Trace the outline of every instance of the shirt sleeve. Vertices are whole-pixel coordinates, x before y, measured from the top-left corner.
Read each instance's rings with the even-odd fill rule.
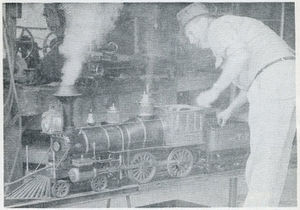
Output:
[[[242,90],[248,91],[247,90],[249,89],[249,85],[248,72],[246,71],[242,71],[239,75],[239,76],[235,78],[232,82],[235,86]]]
[[[240,50],[246,50],[246,46],[243,41],[239,38],[237,29],[236,29],[234,24],[227,21],[217,20],[211,24],[211,25],[208,32],[208,38],[209,44],[213,52],[217,58],[221,57],[224,59],[226,59],[233,55],[237,54]]]
[[[221,68],[226,68],[227,63],[234,63],[237,61],[243,60],[246,55],[247,57],[249,53],[247,47],[247,46],[244,42],[239,36],[237,27],[236,27],[238,23],[234,23],[224,20],[220,19],[220,20],[216,19],[211,25],[208,32],[208,38],[209,44],[216,58],[216,64],[216,68],[221,67],[217,61],[221,59],[223,60]],[[243,69],[237,77],[232,81],[235,85],[241,89],[246,90],[248,89],[248,69]],[[234,67],[233,65],[229,67]]]

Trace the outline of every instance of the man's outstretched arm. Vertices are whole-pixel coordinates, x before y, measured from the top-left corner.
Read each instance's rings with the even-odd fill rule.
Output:
[[[222,91],[224,91],[240,73],[240,72],[246,68],[247,68],[248,58],[249,58],[247,50],[243,47],[234,49],[234,45],[230,50],[231,52],[227,58],[222,66],[222,72],[220,76],[213,86],[212,87],[212,88],[207,91],[200,93],[196,100],[199,106],[209,107],[211,103],[212,103],[218,98]]]

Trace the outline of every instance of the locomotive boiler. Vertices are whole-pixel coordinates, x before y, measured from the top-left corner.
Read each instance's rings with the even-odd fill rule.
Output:
[[[211,172],[213,169],[222,170],[227,167],[240,167],[245,159],[248,149],[248,134],[247,125],[240,123],[222,128],[216,127],[215,110],[179,104],[150,107],[151,104],[145,104],[147,95],[144,94],[142,107],[139,115],[124,122],[75,128],[73,120],[73,104],[76,98],[80,96],[73,88],[67,87],[59,90],[55,95],[63,105],[63,120],[61,129],[50,132],[51,145],[48,154],[48,164],[34,175],[48,177],[48,196],[65,197],[69,192],[70,186],[82,183],[88,183],[93,191],[99,192],[109,187],[110,179],[122,180],[128,177],[131,181],[141,184],[151,181],[159,169],[165,169],[170,177],[184,177],[190,174],[195,165],[207,172]],[[21,199],[18,189],[10,194],[10,198]],[[242,158],[233,158],[228,154],[234,154]],[[38,194],[30,192],[30,196]]]

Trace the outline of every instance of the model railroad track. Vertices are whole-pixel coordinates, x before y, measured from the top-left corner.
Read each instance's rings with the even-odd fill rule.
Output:
[[[178,184],[183,185],[190,182],[190,180],[194,180],[196,179],[203,180],[211,178],[222,177],[232,177],[241,176],[243,175],[245,170],[243,169],[237,169],[239,170],[234,170],[219,172],[212,173],[210,174],[206,174],[202,173],[202,174],[197,173],[197,171],[192,172],[189,176],[180,178],[171,177],[167,179],[165,179],[161,178],[164,176],[159,176],[155,179],[149,183],[143,184],[140,185],[140,191],[148,191],[153,189],[157,189],[159,187],[166,188],[171,182],[173,186],[174,184],[174,180],[177,180]]]

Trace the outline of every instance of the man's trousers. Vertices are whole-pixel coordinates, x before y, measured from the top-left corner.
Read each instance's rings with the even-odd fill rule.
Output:
[[[296,129],[295,108],[295,60],[282,61],[271,66],[266,69],[256,78],[248,92],[249,107],[250,146],[251,151],[246,166],[246,180],[248,188],[248,192],[244,206],[247,207],[271,207],[278,206],[285,182],[290,156],[292,144]]]

